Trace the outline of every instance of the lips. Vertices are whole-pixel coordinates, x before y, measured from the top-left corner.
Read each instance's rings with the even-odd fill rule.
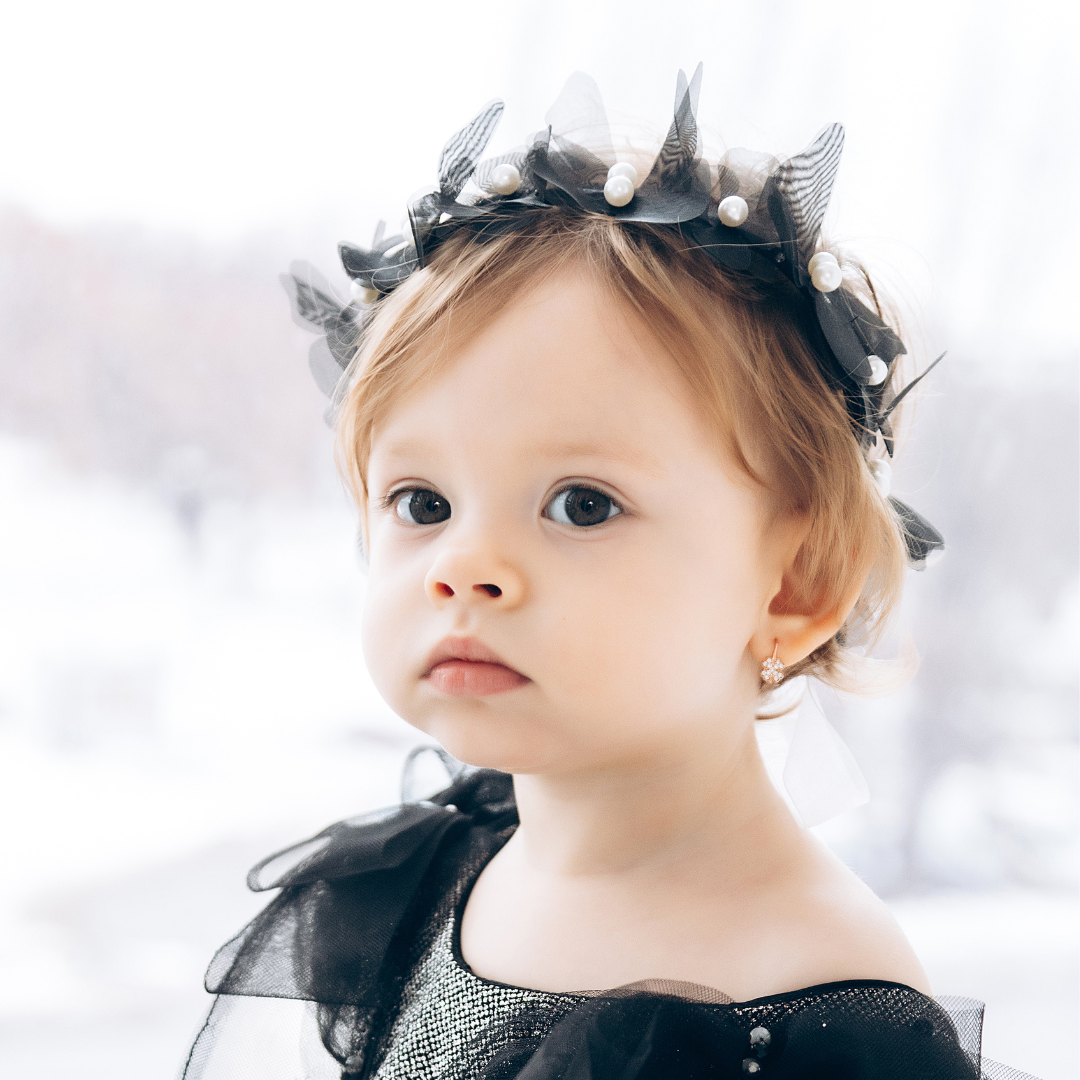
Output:
[[[429,656],[423,678],[435,689],[450,696],[465,696],[480,697],[503,693],[527,684],[530,680],[519,672],[505,664],[497,654],[474,638],[448,637],[439,643]]]

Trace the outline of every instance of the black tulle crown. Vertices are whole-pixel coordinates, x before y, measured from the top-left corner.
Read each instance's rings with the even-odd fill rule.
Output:
[[[810,317],[805,319],[824,376],[843,393],[855,436],[865,451],[880,437],[890,458],[894,448],[890,418],[898,403],[934,365],[898,392],[892,384],[896,358],[907,350],[895,332],[845,285],[834,256],[816,250],[845,137],[841,124],[828,125],[805,151],[783,162],[739,150],[727,153],[714,174],[698,146],[696,115],[702,68],[689,80],[679,72],[673,122],[649,173],[635,188],[636,169],[616,163],[606,116],[595,82],[578,72],[547,115],[548,125],[527,148],[481,161],[504,108],[497,99],[450,139],[440,155],[438,188],[413,198],[401,233],[387,236],[381,222],[370,249],[341,242],[338,253],[353,286],[353,301],[342,305],[324,279],[309,264],[294,264],[283,278],[299,322],[324,334],[311,348],[310,367],[319,387],[332,399],[363,337],[377,302],[423,266],[440,244],[463,228],[480,238],[510,232],[524,224],[528,212],[557,206],[676,230],[722,267],[778,286]],[[910,565],[920,569],[945,546],[941,534],[905,503],[888,497],[905,534]],[[880,487],[887,485],[888,465],[880,460],[869,463]],[[570,136],[585,132],[588,149]]]

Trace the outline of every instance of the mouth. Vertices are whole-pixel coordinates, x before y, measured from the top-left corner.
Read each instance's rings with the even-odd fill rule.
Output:
[[[530,683],[528,678],[509,666],[493,651],[474,638],[446,637],[438,644],[429,656],[423,678],[435,689],[450,696],[484,697],[506,692]]]

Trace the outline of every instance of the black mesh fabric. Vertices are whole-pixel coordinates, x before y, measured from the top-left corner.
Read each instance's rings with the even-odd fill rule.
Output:
[[[980,1058],[983,1003],[963,998],[932,999],[905,985],[871,980],[839,982],[737,1003],[717,990],[656,980],[601,993],[555,994],[492,983],[473,974],[461,957],[457,925],[471,884],[517,826],[510,777],[482,769],[460,778],[434,799],[347,821],[260,863],[248,878],[252,887],[283,890],[260,915],[217,954],[207,976],[207,987],[218,996],[184,1066],[183,1080],[652,1080],[757,1077],[767,1080],[1025,1080],[1026,1075]]]

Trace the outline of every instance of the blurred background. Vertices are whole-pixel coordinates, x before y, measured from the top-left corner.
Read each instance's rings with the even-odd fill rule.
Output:
[[[5,7],[0,53],[0,789],[5,867],[0,878],[0,1072],[23,1080],[172,1078],[207,1005],[200,978],[211,953],[264,903],[242,886],[254,860],[337,819],[395,799],[401,760],[421,739],[381,703],[364,671],[357,630],[364,586],[352,514],[332,468],[322,400],[305,367],[309,337],[293,325],[276,275],[298,256],[336,276],[335,241],[367,242],[379,217],[398,223],[408,194],[432,181],[441,144],[494,95],[508,102],[493,152],[525,142],[575,68],[598,79],[613,119],[667,128],[677,68],[705,64],[700,120],[712,143],[794,154],[833,119],[849,133],[827,230],[898,291],[925,357],[948,347],[949,358],[928,381],[896,489],[946,532],[948,557],[910,583],[900,631],[920,649],[921,669],[906,690],[880,701],[822,699],[867,774],[873,801],[818,830],[892,906],[924,960],[936,990],[987,1000],[985,1053],[1049,1080],[1077,1075],[1077,415],[1075,6],[1062,2],[706,0],[552,0],[467,7],[417,2],[191,0],[183,5],[56,0]]]

